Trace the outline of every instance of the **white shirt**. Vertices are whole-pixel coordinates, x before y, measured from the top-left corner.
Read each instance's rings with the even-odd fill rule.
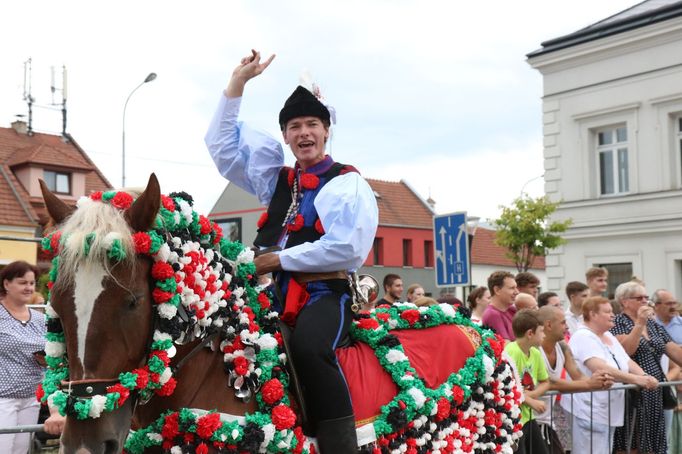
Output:
[[[573,314],[570,308],[565,312],[565,316],[570,335],[572,335],[577,332],[578,328],[583,325],[583,318],[582,314],[578,315]]]
[[[326,233],[319,240],[302,244],[279,252],[282,269],[289,271],[325,272],[344,270],[354,271],[363,264],[372,246],[378,223],[378,210],[374,194],[368,183],[354,171],[333,178],[321,189],[313,202]],[[220,102],[205,137],[205,143],[220,173],[239,187],[257,196],[262,204],[267,205],[272,198],[280,169],[284,164],[283,148],[278,141],[266,133],[252,128],[238,120],[239,109],[242,98],[229,98],[221,96]]]
[[[540,351],[549,375],[550,381],[561,379],[561,375],[564,368],[565,360],[564,353],[558,341],[555,345],[556,362],[554,368],[552,368],[543,347],[538,348]],[[551,400],[557,397],[553,395],[551,396],[544,396],[540,398],[545,402],[546,408],[545,412],[537,415],[535,419],[540,423],[549,425],[552,421],[551,416]]]
[[[623,390],[608,391],[588,392],[565,395],[561,402],[562,407],[582,419],[587,420],[591,419],[602,424],[609,424],[613,427],[623,426],[625,399]],[[629,357],[618,340],[608,330],[604,335],[610,340],[611,345],[606,344],[593,332],[583,325],[573,334],[569,342],[570,347],[579,369],[586,376],[592,376],[592,371],[585,366],[586,361],[592,358],[600,358],[610,366],[629,373]],[[592,393],[592,402],[589,398]],[[571,400],[573,404],[571,409]]]

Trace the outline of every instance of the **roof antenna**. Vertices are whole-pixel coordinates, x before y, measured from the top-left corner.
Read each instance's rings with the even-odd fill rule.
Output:
[[[31,82],[32,62],[32,58],[29,57],[27,61],[24,62],[24,84],[23,99],[27,101],[28,107],[28,116],[27,131],[27,135],[31,136],[33,135],[32,124],[32,107],[34,100],[31,93]]]
[[[61,91],[62,99],[61,105],[62,119],[62,135],[65,140],[69,140],[66,132],[67,118],[67,111],[66,107],[67,95],[67,71],[65,66],[63,64],[62,69],[62,88],[57,88],[55,84],[55,68],[53,65],[51,68],[51,86],[50,88],[52,96],[51,105],[56,107],[60,103],[56,103],[54,99],[54,95],[56,91]]]

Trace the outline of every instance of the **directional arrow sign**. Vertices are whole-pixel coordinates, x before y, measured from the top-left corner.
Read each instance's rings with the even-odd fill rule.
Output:
[[[441,287],[465,286],[470,284],[470,267],[468,241],[468,237],[466,229],[467,212],[459,212],[444,215],[434,216],[434,235],[436,278],[436,286]]]

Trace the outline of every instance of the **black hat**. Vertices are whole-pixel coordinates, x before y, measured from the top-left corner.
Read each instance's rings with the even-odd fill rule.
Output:
[[[281,129],[284,130],[286,123],[291,119],[304,116],[311,116],[320,118],[324,122],[329,124],[330,120],[330,113],[326,106],[319,101],[309,90],[299,85],[286,101],[279,115],[279,121]]]

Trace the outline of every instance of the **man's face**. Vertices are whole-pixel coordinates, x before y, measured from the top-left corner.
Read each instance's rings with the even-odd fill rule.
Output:
[[[589,289],[587,289],[583,291],[578,293],[574,293],[570,298],[571,305],[580,312],[582,310],[582,306],[584,302],[589,296]]]
[[[283,132],[284,141],[291,149],[298,163],[304,170],[324,159],[325,155],[325,143],[329,134],[328,128],[322,122],[320,118],[309,116],[298,117],[288,121]]]
[[[551,325],[550,329],[545,331],[545,335],[555,341],[563,340],[568,329],[568,327],[564,313],[558,308],[554,313],[554,317],[551,319],[551,323],[546,324]]]
[[[518,287],[518,292],[523,293],[529,294],[532,296],[536,299],[537,299],[538,293],[538,285],[536,284],[529,284],[524,286]]]
[[[397,301],[400,300],[401,296],[403,292],[403,283],[401,279],[395,279],[389,288],[388,286],[386,290],[387,295],[390,295],[393,299]]]
[[[668,323],[676,314],[676,307],[678,303],[670,292],[665,291],[661,291],[658,293],[659,301],[654,305],[654,310],[658,318],[662,321]]]
[[[603,275],[594,277],[587,282],[589,288],[593,295],[602,295],[607,290],[608,284],[608,280],[607,276]]]
[[[512,277],[506,277],[503,282],[503,286],[501,288],[496,286],[496,293],[494,299],[502,303],[507,307],[512,305],[515,301],[516,297],[519,293],[516,282]]]

